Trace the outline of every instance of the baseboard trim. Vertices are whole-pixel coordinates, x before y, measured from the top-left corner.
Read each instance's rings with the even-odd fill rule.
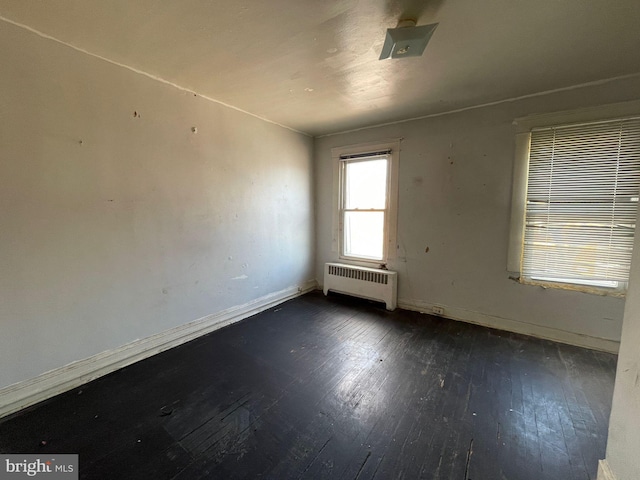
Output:
[[[0,418],[11,414],[59,394],[77,387],[129,365],[192,340],[196,338],[261,312],[286,301],[316,289],[318,284],[313,279],[300,286],[291,287],[259,298],[243,304],[204,317],[179,326],[130,343],[116,349],[102,352],[90,357],[44,373],[36,377],[0,389]]]
[[[597,480],[617,480],[610,468],[607,459],[603,459],[599,460],[597,476]]]
[[[401,308],[431,314],[434,306],[443,307],[445,312],[444,317],[454,320],[461,321],[516,333],[524,334],[553,341],[611,353],[618,353],[619,342],[566,331],[549,327],[533,324],[486,314],[460,308],[420,301],[399,299],[397,305]]]

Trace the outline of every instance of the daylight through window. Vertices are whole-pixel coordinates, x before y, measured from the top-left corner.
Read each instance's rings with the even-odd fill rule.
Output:
[[[525,213],[524,242],[521,269],[523,280],[624,290],[629,274],[640,186],[640,119],[634,118],[585,124],[535,129],[531,132]]]
[[[385,257],[385,230],[388,202],[389,155],[384,153],[341,158],[342,184],[342,206],[341,210],[342,232],[342,256],[371,260],[382,261]]]

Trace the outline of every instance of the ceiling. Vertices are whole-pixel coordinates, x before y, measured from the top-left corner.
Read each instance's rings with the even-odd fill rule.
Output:
[[[320,135],[458,109],[640,72],[640,45],[638,31],[640,4],[637,0],[425,0],[240,0],[232,1],[198,0],[0,0],[0,15],[79,48],[154,75],[208,97],[310,135]],[[419,24],[440,23],[422,57],[378,60],[387,28],[395,28],[399,19],[415,17]]]

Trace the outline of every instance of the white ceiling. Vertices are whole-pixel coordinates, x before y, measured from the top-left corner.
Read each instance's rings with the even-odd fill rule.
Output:
[[[437,113],[640,72],[640,0],[405,0],[240,0],[236,1],[192,0],[0,0],[0,15],[79,48],[148,73],[269,120],[312,135],[318,135]],[[400,18],[415,17],[419,24],[440,23],[422,57],[378,61],[386,29],[395,27]]]

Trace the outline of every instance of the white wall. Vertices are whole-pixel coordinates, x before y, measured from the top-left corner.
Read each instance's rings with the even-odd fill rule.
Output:
[[[615,480],[637,480],[640,476],[640,317],[640,226],[637,226],[634,247],[635,251],[631,271],[630,285],[626,301],[622,331],[622,339],[618,359],[616,379],[610,420],[607,447],[606,462]],[[606,476],[600,475],[598,479],[607,480]]]
[[[313,279],[312,139],[156,81],[4,23],[0,27],[0,306],[0,387],[31,378],[43,372],[251,300]]]
[[[338,252],[332,250],[332,170],[330,148],[402,136],[400,159],[398,238],[400,259],[390,261],[389,268],[399,272],[399,300],[401,305],[425,308],[432,304],[445,305],[445,312],[454,317],[575,343],[615,349],[620,337],[624,299],[522,285],[509,279],[506,267],[515,129],[511,122],[516,118],[532,114],[566,110],[633,99],[640,95],[640,83],[636,78],[525,99],[467,111],[319,138],[315,143],[316,175],[317,256],[316,270],[320,284],[324,262],[337,260]],[[593,337],[611,342],[592,342]]]

